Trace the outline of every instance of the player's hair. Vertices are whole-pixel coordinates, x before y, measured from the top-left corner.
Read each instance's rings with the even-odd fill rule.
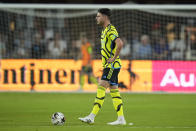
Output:
[[[107,8],[101,8],[97,10],[99,11],[98,12],[107,16],[108,16],[109,19],[111,15],[111,10]]]

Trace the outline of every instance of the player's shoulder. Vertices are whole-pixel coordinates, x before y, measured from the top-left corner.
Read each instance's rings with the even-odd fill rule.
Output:
[[[112,33],[110,32],[117,33],[117,31],[115,27],[115,25],[114,27],[111,23],[110,26],[107,27],[107,33],[111,34],[109,33]]]
[[[111,29],[116,29],[114,25],[110,24]]]
[[[116,30],[115,26],[111,24],[107,27],[108,32],[109,31]]]

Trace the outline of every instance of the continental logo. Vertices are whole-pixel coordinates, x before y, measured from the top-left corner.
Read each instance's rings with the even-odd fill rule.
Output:
[[[24,84],[28,84],[29,80],[32,86],[36,84],[45,84],[43,83],[54,84],[52,83],[64,84],[68,83],[70,84],[74,84],[76,83],[75,79],[75,75],[76,71],[78,74],[79,70],[70,70],[69,76],[66,70],[67,69],[58,69],[54,70],[50,69],[36,69],[36,67],[35,63],[30,63],[30,68],[27,68],[26,65],[24,65],[18,69],[17,68],[7,69],[1,69],[1,82],[4,84],[17,84],[21,83]],[[66,81],[62,79],[64,78],[64,79],[67,77],[70,77],[70,81]],[[19,80],[18,78],[19,76]],[[39,78],[36,78],[37,77]],[[48,80],[45,80],[46,79]]]
[[[58,88],[65,89],[65,90],[71,88],[67,86],[71,86],[75,85],[75,87],[71,89],[75,89],[79,87],[79,76],[81,68],[81,63],[80,61],[68,60],[3,60],[1,61],[0,76],[0,90],[4,90],[9,89],[9,90],[16,89],[16,87],[21,88],[25,88],[32,89],[34,88],[39,90],[40,87],[40,90],[43,86],[47,86],[47,88],[51,88],[55,89],[55,87],[58,91]],[[47,91],[46,87],[44,87],[45,88]]]
[[[85,83],[82,89],[80,87],[80,73],[82,66],[82,61],[77,59],[77,61],[69,59],[35,59],[37,60],[31,59],[6,59],[0,61],[0,91],[28,91],[32,90],[37,91],[69,91],[71,92],[81,90],[91,92],[96,92],[97,88],[97,85],[90,82],[88,74],[85,77]],[[128,60],[122,60],[122,64],[123,66],[119,74],[119,86],[121,90],[125,92],[134,91],[151,91],[151,79],[150,72],[141,72],[141,70],[151,70],[151,61],[145,62],[147,61],[132,61],[132,65]],[[93,66],[92,64],[93,72],[94,76],[100,79],[102,75],[102,64],[101,60],[93,60]],[[143,86],[140,85],[145,85],[145,89]]]

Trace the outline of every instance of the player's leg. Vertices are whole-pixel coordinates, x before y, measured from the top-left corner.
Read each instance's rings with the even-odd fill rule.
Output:
[[[93,72],[92,67],[89,67],[88,71],[90,82],[91,82],[97,85],[98,87],[98,83],[97,79],[93,74]]]
[[[108,81],[102,80],[101,80],[98,87],[97,92],[97,96],[96,96],[93,108],[91,114],[97,115],[103,104],[105,98],[105,94],[106,90],[109,85]]]
[[[85,83],[85,66],[82,66],[82,69],[80,75],[80,90],[83,90],[83,87]]]
[[[123,109],[123,104],[122,99],[120,95],[120,93],[118,89],[118,86],[111,86],[110,89],[110,94],[112,98],[114,109],[116,110],[117,114],[118,117],[116,121],[108,123],[110,125],[125,125],[126,123],[124,116]]]
[[[78,118],[82,121],[88,123],[94,123],[94,119],[96,115],[97,115],[103,104],[105,96],[105,92],[107,88],[108,86],[109,88],[109,83],[106,79],[105,81],[103,75],[104,77],[106,73],[107,75],[108,70],[106,70],[104,69],[102,77],[102,80],[100,80],[99,85],[97,89],[97,93],[94,104],[93,108],[90,114],[90,115],[87,116],[83,118]]]
[[[106,89],[109,85],[108,81],[101,80],[97,89],[97,93],[93,107],[92,111],[91,112],[88,116],[81,118],[78,119],[81,120],[83,122],[90,123],[88,124],[93,123],[94,123],[94,119],[96,115],[97,115],[103,104],[105,96],[105,93]]]
[[[116,110],[117,114],[118,117],[116,121],[108,123],[110,125],[125,125],[126,123],[123,112],[123,104],[122,99],[120,95],[120,93],[118,87],[118,74],[120,70],[121,69],[114,69],[112,75],[111,74],[110,89],[110,94],[112,98],[114,109]]]
[[[95,75],[91,74],[90,75],[90,81],[95,84],[98,85],[97,78],[93,76]]]

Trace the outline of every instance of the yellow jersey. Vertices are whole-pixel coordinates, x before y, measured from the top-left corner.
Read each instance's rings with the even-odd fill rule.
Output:
[[[117,45],[116,47],[115,41],[119,36],[117,31],[115,27],[113,25],[109,24],[103,31],[102,29],[101,38],[101,48],[102,62],[103,68],[112,68],[117,69],[121,68],[121,61],[118,55],[114,62],[110,63],[107,63],[107,61],[108,59],[113,57],[116,51]]]

